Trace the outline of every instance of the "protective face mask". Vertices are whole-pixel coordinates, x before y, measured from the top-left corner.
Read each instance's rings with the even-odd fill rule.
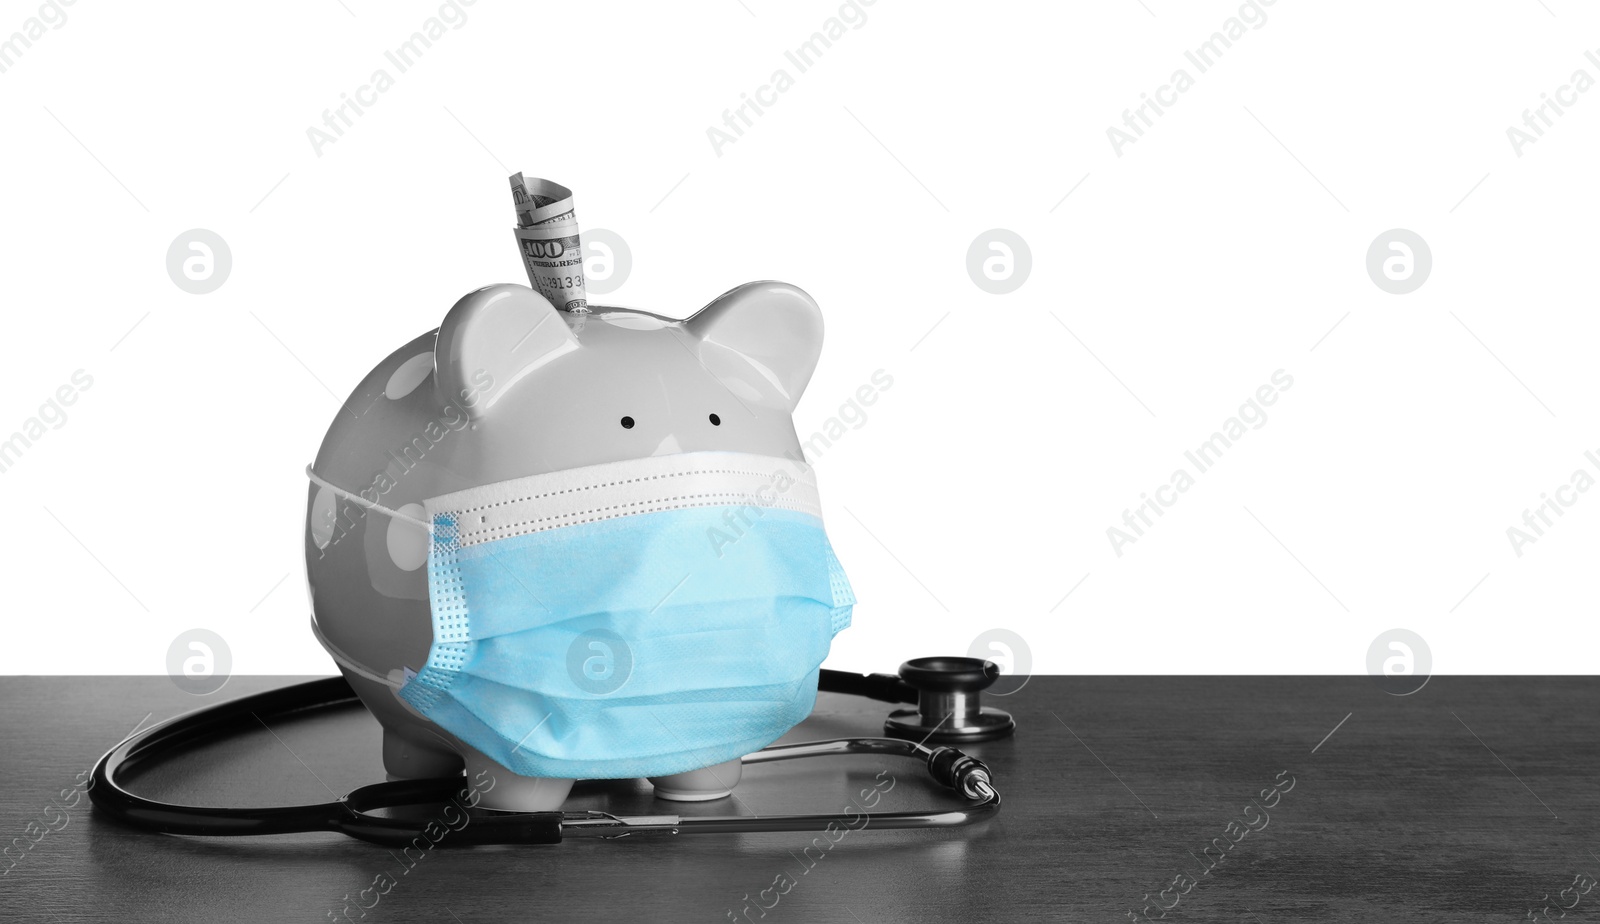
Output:
[[[814,704],[820,666],[836,633],[849,625],[854,596],[823,529],[814,477],[808,467],[780,458],[729,452],[693,452],[590,466],[485,485],[426,500],[424,523],[325,483],[307,468],[311,479],[370,509],[410,520],[431,533],[427,570],[434,637],[424,668],[399,683],[350,659],[323,640],[333,657],[360,674],[391,684],[417,711],[501,765],[521,775],[570,779],[662,776],[706,767],[762,749],[805,718]]]

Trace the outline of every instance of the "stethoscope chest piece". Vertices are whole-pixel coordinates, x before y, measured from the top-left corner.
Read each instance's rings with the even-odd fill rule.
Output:
[[[1009,736],[1015,731],[1015,721],[1007,711],[980,704],[981,691],[992,685],[999,676],[999,667],[991,661],[967,657],[927,657],[908,660],[900,666],[899,677],[918,692],[917,708],[894,710],[885,722],[885,731],[889,736],[916,741],[947,744],[980,742]]]

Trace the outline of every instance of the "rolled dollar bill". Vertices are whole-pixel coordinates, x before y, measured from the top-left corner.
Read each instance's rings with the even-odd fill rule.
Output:
[[[580,230],[576,219],[571,190],[555,182],[539,178],[526,179],[520,172],[509,177],[518,223],[514,232],[531,285],[558,309],[573,312],[587,312]]]

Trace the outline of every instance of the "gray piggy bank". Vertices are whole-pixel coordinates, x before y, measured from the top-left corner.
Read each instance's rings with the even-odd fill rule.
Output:
[[[525,285],[494,285],[469,293],[449,311],[440,326],[393,352],[365,377],[336,415],[312,467],[322,480],[376,504],[420,517],[423,499],[513,478],[629,459],[712,449],[800,458],[792,412],[815,368],[822,342],[823,322],[816,303],[798,288],[769,280],[734,288],[682,322],[647,312],[596,306],[590,313],[563,313]],[[427,571],[428,535],[412,521],[389,517],[314,482],[309,489],[305,554],[316,630],[324,646],[367,670],[340,669],[382,727],[384,764],[390,779],[490,774],[482,805],[516,811],[549,810],[564,802],[573,781],[523,777],[505,769],[417,712],[398,697],[392,684],[427,661],[433,638]],[[738,760],[651,781],[658,796],[683,801],[727,796],[740,777]]]

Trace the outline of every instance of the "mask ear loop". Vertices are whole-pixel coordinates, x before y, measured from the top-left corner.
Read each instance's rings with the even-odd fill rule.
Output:
[[[314,472],[310,463],[305,470],[307,477],[314,483],[357,505],[382,513],[396,519],[407,521],[425,530],[432,536],[433,528],[431,523],[378,504],[352,492],[348,491],[325,480]]]
[[[330,641],[322,631],[313,613],[310,623],[314,635],[333,659],[340,664],[363,678],[382,684],[396,691],[402,688],[405,684],[385,676],[353,659]]]
[[[307,464],[305,474],[314,484],[358,505],[389,516],[394,519],[407,521],[433,534],[433,524],[376,503],[327,481],[313,471],[312,464]],[[381,674],[352,658],[331,642],[322,631],[313,613],[310,622],[314,635],[334,660],[362,677],[385,685],[396,691],[405,686],[405,682],[401,682]]]

